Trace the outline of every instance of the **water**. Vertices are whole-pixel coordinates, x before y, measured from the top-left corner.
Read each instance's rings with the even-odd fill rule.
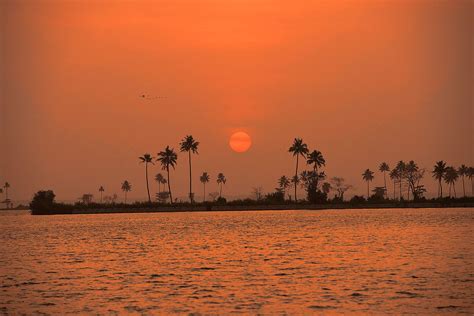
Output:
[[[372,313],[474,313],[474,286],[473,245],[474,209],[418,209],[392,210],[351,210],[175,213],[43,216],[32,216],[25,212],[0,212],[0,314],[32,313],[64,314],[69,313],[96,314],[136,313],[153,314],[182,313],[220,314],[241,313],[245,314]]]

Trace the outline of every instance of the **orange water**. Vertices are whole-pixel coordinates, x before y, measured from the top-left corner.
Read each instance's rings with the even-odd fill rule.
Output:
[[[0,314],[37,313],[63,314],[67,313],[108,314],[135,312],[149,314],[188,313],[217,314],[242,313],[246,314],[371,313],[420,313],[461,312],[474,313],[474,247],[473,243],[474,209],[424,209],[400,210],[387,210],[269,211],[86,215],[32,216],[25,212],[0,212]]]

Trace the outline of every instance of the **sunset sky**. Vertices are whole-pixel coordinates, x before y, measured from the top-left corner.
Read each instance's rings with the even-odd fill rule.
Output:
[[[217,191],[216,175],[222,171],[228,180],[223,193],[228,196],[249,196],[252,187],[262,186],[266,192],[273,191],[280,176],[294,174],[294,159],[287,151],[295,137],[302,137],[310,148],[321,150],[327,161],[326,173],[330,176],[341,176],[357,188],[346,195],[363,194],[366,188],[360,174],[367,168],[376,171],[380,162],[387,161],[391,167],[399,160],[414,160],[431,171],[434,161],[443,159],[450,165],[473,165],[473,1],[308,1],[244,0],[82,1],[7,1],[0,3],[0,103],[0,181],[11,183],[11,199],[27,200],[39,189],[54,189],[58,200],[73,200],[85,193],[99,194],[96,190],[103,184],[107,194],[117,193],[121,198],[120,183],[127,178],[132,184],[131,199],[146,199],[144,169],[137,157],[147,152],[155,155],[169,145],[179,151],[179,141],[189,133],[200,142],[199,155],[193,157],[194,190],[200,200],[203,191],[198,176],[205,170],[212,176],[206,192]],[[187,196],[187,158],[179,153],[177,170],[171,174],[173,195],[183,199]],[[246,153],[234,153],[227,143],[234,131],[245,131],[252,137],[252,147]],[[430,196],[436,195],[436,185],[428,172],[424,181]],[[383,185],[383,178],[377,170],[373,185]],[[151,166],[151,176],[161,171],[158,166]]]

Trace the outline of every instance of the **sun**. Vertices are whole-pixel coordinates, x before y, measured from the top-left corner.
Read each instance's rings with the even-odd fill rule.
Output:
[[[241,131],[232,134],[229,140],[229,144],[232,150],[236,152],[241,153],[245,152],[250,148],[252,143],[251,138],[247,133]]]

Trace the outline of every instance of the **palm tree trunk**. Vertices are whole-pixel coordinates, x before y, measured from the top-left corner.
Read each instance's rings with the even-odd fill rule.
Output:
[[[400,176],[399,189],[399,199],[401,202],[402,196],[402,179]]]
[[[384,182],[385,192],[385,196],[388,197],[387,187],[386,182],[386,173],[385,171],[383,172],[384,176]]]
[[[170,184],[170,177],[169,166],[167,166],[167,171],[168,187],[170,198],[170,204],[173,204],[172,194]]]
[[[219,198],[221,198],[222,192],[222,183],[221,181],[220,186]]]
[[[367,179],[367,200],[369,200],[369,182]]]
[[[455,186],[455,182],[453,182],[453,186],[454,196],[456,199],[456,191]]]
[[[124,191],[125,195],[125,205],[127,202],[127,191]]]
[[[297,203],[297,185],[298,169],[299,156],[297,153],[296,169],[295,173],[295,177],[294,181],[295,179],[294,187],[295,185],[294,192],[295,190],[294,194],[295,193],[294,197],[295,199],[295,203]]]
[[[443,198],[443,190],[441,178],[439,180],[440,197]]]
[[[203,201],[204,203],[206,198],[205,189],[205,181],[203,184],[204,191],[203,192]]]
[[[464,176],[462,176],[463,191],[463,196],[466,197],[465,188]]]
[[[396,183],[394,178],[393,185],[393,200],[396,200]]]
[[[407,201],[411,200],[410,199],[410,184],[408,181],[407,194]]]
[[[189,198],[191,203],[193,203],[192,190],[192,171],[191,156],[191,152],[189,149],[188,153],[189,155],[188,159],[189,163]]]
[[[451,197],[451,183],[449,183],[449,197]]]
[[[102,205],[102,190],[100,193],[100,202]]]
[[[146,170],[146,183],[147,187],[148,199],[149,203],[151,203],[150,191],[149,188],[148,173],[148,162],[145,162]]]

